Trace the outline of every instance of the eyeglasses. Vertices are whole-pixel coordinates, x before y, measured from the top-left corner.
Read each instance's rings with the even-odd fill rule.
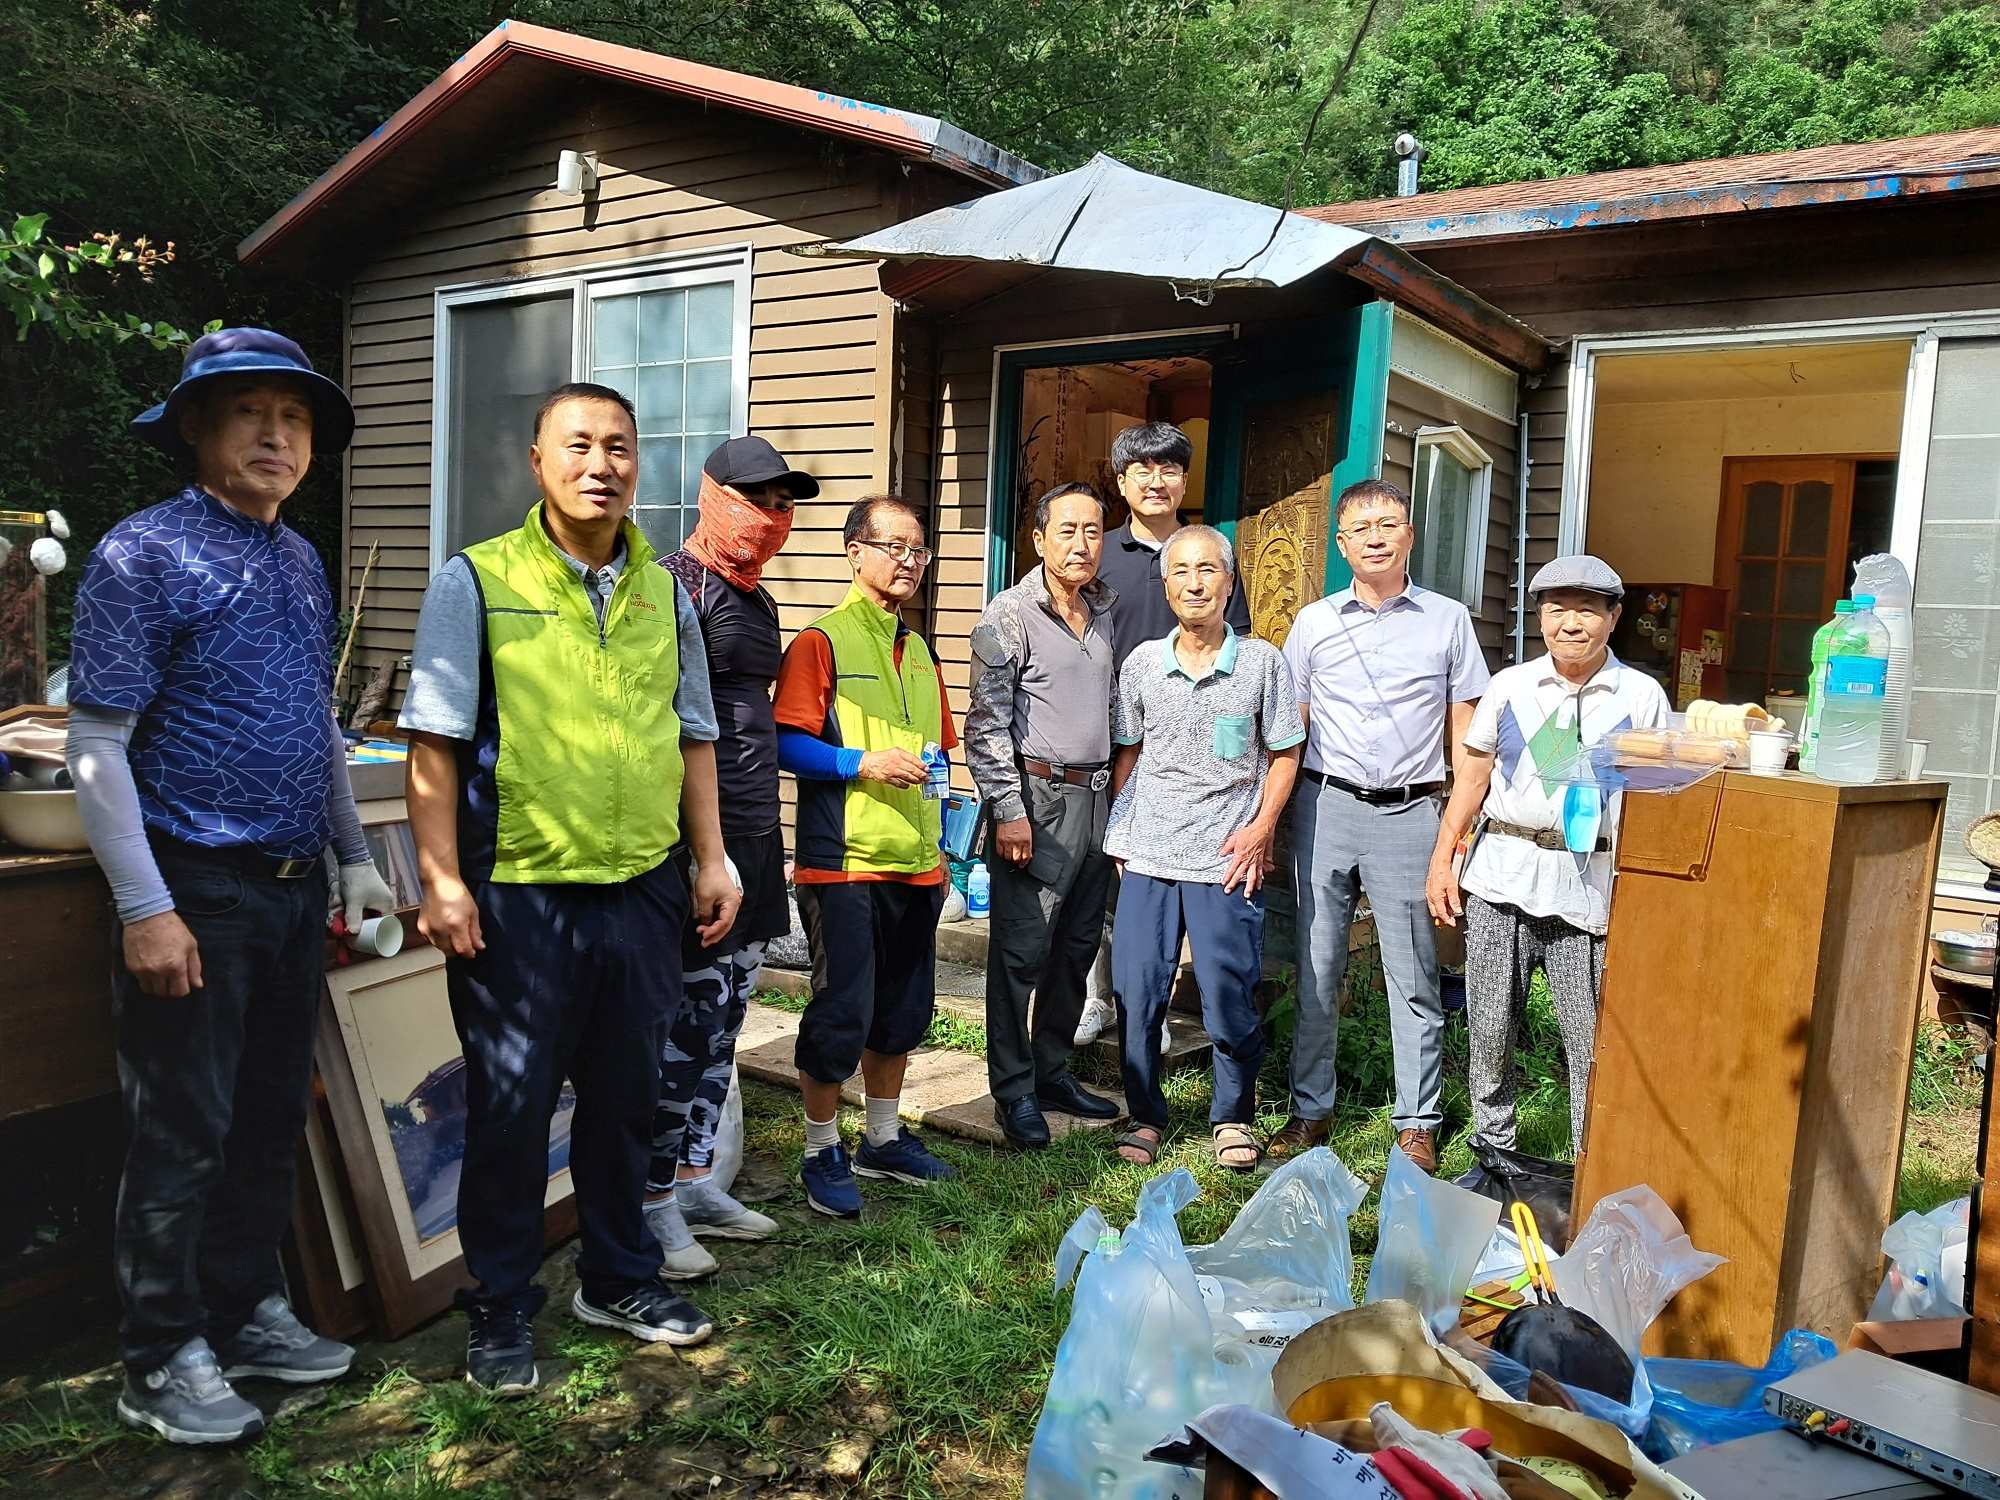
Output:
[[[899,565],[908,562],[913,562],[920,567],[927,566],[936,554],[929,547],[915,547],[900,541],[889,541],[867,538],[857,538],[858,543],[879,549]]]
[[[1127,466],[1123,476],[1128,479],[1143,482],[1155,481],[1170,482],[1185,478],[1186,470],[1178,464],[1167,464],[1151,466],[1135,463]]]
[[[1400,535],[1409,526],[1407,521],[1395,518],[1384,518],[1373,521],[1340,528],[1340,534],[1352,540],[1360,540],[1377,535],[1388,541]]]

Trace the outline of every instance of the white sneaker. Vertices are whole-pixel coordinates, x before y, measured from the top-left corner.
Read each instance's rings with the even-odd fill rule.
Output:
[[[696,1241],[676,1202],[670,1200],[645,1207],[645,1220],[657,1239],[664,1256],[660,1276],[670,1280],[692,1280],[709,1275],[719,1267],[716,1258]]]
[[[1083,1046],[1095,1041],[1105,1030],[1116,1025],[1116,1011],[1112,1001],[1096,998],[1087,999],[1079,1019],[1073,1038],[1074,1046]]]
[[[745,1206],[715,1185],[712,1176],[678,1182],[675,1191],[675,1202],[682,1218],[694,1236],[749,1240],[765,1239],[775,1233],[778,1227],[774,1220]]]

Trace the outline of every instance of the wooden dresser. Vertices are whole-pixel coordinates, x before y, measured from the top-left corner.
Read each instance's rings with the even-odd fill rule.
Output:
[[[1893,1211],[1946,787],[1941,781],[1842,787],[1794,774],[1773,777],[1730,770],[1678,794],[1625,797],[1587,1133],[1576,1176],[1575,1224],[1604,1196],[1638,1183],[1653,1186],[1680,1217],[1696,1247],[1727,1257],[1727,1264],[1681,1293],[1648,1334],[1647,1352],[1763,1364],[1778,1333],[1802,1325],[1842,1342],[1869,1305],[1882,1273],[1879,1239]]]

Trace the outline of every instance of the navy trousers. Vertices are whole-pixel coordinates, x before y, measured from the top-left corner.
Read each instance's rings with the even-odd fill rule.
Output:
[[[1203,1024],[1211,1039],[1214,1081],[1210,1123],[1252,1123],[1256,1113],[1256,1082],[1267,1044],[1253,996],[1262,965],[1263,891],[1248,899],[1240,888],[1225,892],[1220,884],[1159,879],[1127,870],[1122,876],[1113,931],[1112,964],[1121,1033],[1123,1087],[1133,1123],[1166,1129],[1167,1104],[1161,1085],[1160,1029],[1169,1006],[1184,933],[1188,940],[1201,995]]]
[[[690,906],[687,884],[674,858],[616,885],[487,884],[475,891],[485,949],[471,959],[448,959],[447,982],[454,1019],[463,1048],[468,1088],[466,1146],[459,1188],[458,1227],[467,1270],[478,1282],[471,1299],[487,1305],[539,1306],[533,1279],[543,1258],[543,1211],[549,1168],[550,1126],[566,1076],[576,1091],[568,1156],[580,1226],[579,1278],[586,1298],[602,1307],[655,1278],[663,1257],[642,1216],[664,1035],[682,1001],[681,941]]]

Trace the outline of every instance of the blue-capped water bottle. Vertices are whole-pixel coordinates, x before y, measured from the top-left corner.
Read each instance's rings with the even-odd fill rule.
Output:
[[[944,800],[950,795],[950,781],[949,762],[941,746],[934,742],[929,742],[923,747],[922,758],[928,770],[924,794],[927,800]]]

